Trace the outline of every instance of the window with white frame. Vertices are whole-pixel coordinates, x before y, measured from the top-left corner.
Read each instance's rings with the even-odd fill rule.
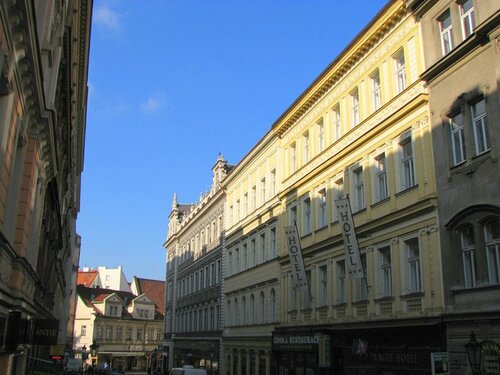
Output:
[[[372,92],[372,102],[373,110],[376,110],[380,108],[382,102],[381,97],[381,89],[380,74],[379,69],[376,69],[370,76]]]
[[[474,32],[475,26],[473,0],[466,0],[459,3],[460,14],[462,29],[462,35],[465,40],[468,37]]]
[[[422,291],[421,278],[421,273],[420,250],[419,241],[418,237],[414,237],[403,240],[403,242],[406,260],[406,289],[407,293],[417,293]]]
[[[336,304],[342,304],[346,303],[346,293],[347,295],[346,286],[346,277],[345,260],[338,260],[335,264],[335,278]]]
[[[276,293],[274,288],[273,287],[270,291],[269,306],[269,322],[275,322],[276,320]]]
[[[270,229],[270,244],[269,255],[270,259],[272,259],[276,258],[277,252],[277,234],[275,226]]]
[[[309,133],[308,131],[303,134],[303,143],[304,147],[303,152],[304,150],[303,159],[303,164],[309,162],[310,156],[310,140]]]
[[[243,199],[243,216],[249,215],[247,214],[249,213],[248,206],[248,193],[245,193]]]
[[[450,10],[448,9],[438,18],[440,33],[441,46],[443,55],[445,55],[450,52],[453,48],[452,22],[451,17]]]
[[[333,121],[333,132],[334,140],[338,140],[341,136],[341,119],[340,104],[338,104],[333,107],[332,111]]]
[[[400,153],[401,157],[400,164],[400,184],[401,190],[404,190],[413,187],[416,183],[414,165],[413,149],[412,136],[411,132],[407,132],[400,138],[399,143]]]
[[[475,245],[474,241],[473,228],[471,225],[467,225],[459,230],[460,246],[462,262],[463,270],[463,284],[464,288],[473,288],[476,284],[475,259]]]
[[[395,67],[396,79],[396,83],[397,93],[400,93],[405,90],[406,86],[406,66],[405,62],[404,49],[402,48],[393,56]]]
[[[290,164],[291,168],[290,168],[292,173],[296,171],[297,169],[297,155],[296,144],[295,142],[291,144],[290,149]]]
[[[318,120],[316,124],[318,141],[317,142],[317,147],[318,153],[321,153],[324,149],[324,125],[323,118],[322,118]]]
[[[375,164],[374,173],[374,185],[375,201],[378,202],[388,198],[388,192],[387,169],[387,159],[384,152],[375,157],[374,164]]]
[[[257,192],[255,184],[251,189],[251,198],[252,200],[251,209],[254,210],[257,208]]]
[[[328,224],[327,217],[327,195],[326,188],[324,188],[318,191],[318,216],[317,229],[322,228]]]
[[[333,207],[332,219],[334,222],[338,220],[336,208],[335,204],[335,200],[342,199],[344,196],[344,178],[339,176],[337,176],[334,180],[332,187],[332,209]]]
[[[490,284],[500,284],[500,219],[496,218],[491,220],[484,225],[487,260],[488,272],[489,280]]]
[[[86,325],[82,325],[81,328],[80,336],[86,336],[87,327]]]
[[[453,165],[455,166],[462,163],[466,158],[466,149],[464,127],[464,119],[462,113],[459,113],[449,119],[450,126],[451,148],[453,161]]]
[[[307,235],[307,234],[311,233],[311,198],[307,197],[303,199],[302,204],[302,223],[303,235]]]
[[[476,102],[471,105],[472,118],[474,139],[475,147],[475,154],[478,155],[483,153],[489,150],[490,146],[489,147],[488,131],[486,109],[485,100],[483,99]]]
[[[365,196],[365,192],[364,173],[362,165],[357,167],[353,168],[351,173],[353,185],[352,190],[353,188],[353,194],[354,198],[353,205],[353,211],[360,211],[366,207]]]
[[[388,297],[392,296],[392,263],[391,250],[390,245],[384,245],[377,248],[378,270],[378,297]]]
[[[350,94],[351,101],[352,115],[352,126],[354,127],[359,124],[360,120],[360,112],[359,93],[358,88],[355,88]]]
[[[328,289],[327,270],[327,266],[326,264],[319,267],[318,268],[318,283],[317,302],[318,306],[326,305],[328,302]]]

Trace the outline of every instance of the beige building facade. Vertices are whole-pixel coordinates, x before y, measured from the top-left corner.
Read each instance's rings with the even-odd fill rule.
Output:
[[[0,340],[5,344],[0,355],[0,368],[10,374],[24,374],[36,369],[50,359],[50,345],[56,346],[58,355],[71,348],[73,315],[76,273],[80,250],[80,239],[76,231],[76,221],[80,206],[80,186],[83,163],[87,100],[87,78],[92,1],[9,1],[0,1],[0,328]],[[44,325],[51,333],[50,337],[37,337],[35,333],[47,331],[32,329]],[[26,324],[30,327],[25,334],[21,327]]]

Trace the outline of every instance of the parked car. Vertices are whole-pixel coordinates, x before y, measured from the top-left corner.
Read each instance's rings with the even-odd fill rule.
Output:
[[[172,368],[170,371],[169,375],[207,375],[207,373],[205,369],[195,368],[189,365],[185,365],[181,368]]]

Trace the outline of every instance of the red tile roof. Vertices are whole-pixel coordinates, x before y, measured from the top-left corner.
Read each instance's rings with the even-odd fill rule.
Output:
[[[89,287],[94,280],[98,274],[98,270],[93,270],[89,271],[78,271],[77,280],[77,285],[83,285],[87,287]]]
[[[139,294],[145,294],[155,302],[156,311],[162,315],[164,311],[164,304],[165,282],[160,280],[156,280],[141,278],[136,277],[137,282],[139,291]]]

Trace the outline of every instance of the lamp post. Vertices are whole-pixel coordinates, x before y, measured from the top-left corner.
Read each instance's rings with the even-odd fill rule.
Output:
[[[470,367],[473,375],[481,375],[481,344],[476,339],[474,332],[472,331],[470,335],[470,340],[465,346],[466,351]]]
[[[94,339],[93,342],[90,346],[90,350],[92,358],[92,364],[94,364],[94,357],[95,359],[95,364],[99,363],[98,362],[98,356],[99,346]]]

